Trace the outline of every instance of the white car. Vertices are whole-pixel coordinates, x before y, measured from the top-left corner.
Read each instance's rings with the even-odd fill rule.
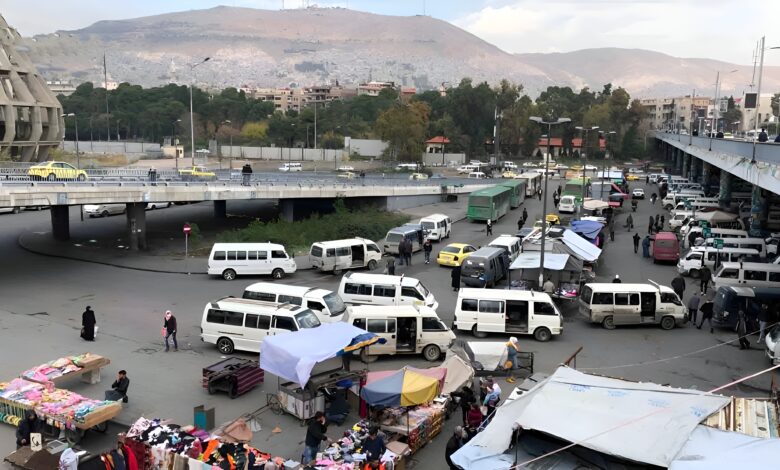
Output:
[[[483,172],[470,172],[467,177],[470,179],[486,179],[487,175]]]
[[[778,246],[780,243],[780,239],[770,237],[765,239],[766,247],[766,251],[768,256],[772,255],[776,256],[778,253]]]
[[[347,172],[351,172],[355,171],[354,167],[350,166],[342,166],[338,168],[338,171]]]
[[[593,165],[585,165],[584,169],[587,171],[593,171],[598,170],[598,167]]]
[[[544,168],[537,168],[539,169],[535,169],[534,171],[543,175],[545,174],[545,172],[550,176],[552,176],[556,174],[556,171],[552,169],[545,170]]]
[[[645,193],[643,189],[641,188],[635,188],[632,192],[632,198],[635,199],[644,199],[645,197]]]
[[[533,162],[525,162],[521,165],[524,167],[536,167],[538,166],[537,163]]]
[[[98,205],[84,205],[83,208],[84,214],[90,217],[106,217],[110,215],[115,215],[124,213],[126,209],[126,204],[100,204]]]
[[[162,208],[166,208],[170,207],[172,203],[170,202],[149,202],[151,203],[147,203],[146,210],[152,210]]]
[[[558,213],[569,213],[573,214],[577,211],[576,196],[566,195],[560,199],[558,206]]]

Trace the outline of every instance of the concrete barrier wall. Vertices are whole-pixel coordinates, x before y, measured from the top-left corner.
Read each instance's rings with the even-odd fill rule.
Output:
[[[376,139],[353,139],[349,137],[345,137],[345,148],[350,154],[355,153],[365,157],[380,157],[387,147],[387,143]]]
[[[127,142],[121,141],[117,142],[93,141],[79,141],[79,153],[86,153],[115,154],[141,154],[161,152],[161,145],[157,143],[143,142]],[[64,141],[60,147],[67,152],[75,152],[76,148],[75,141]]]
[[[465,153],[446,153],[442,155],[441,153],[425,153],[423,156],[423,163],[427,166],[442,166],[442,162],[445,166],[452,165],[459,166],[466,163],[466,157]]]
[[[303,161],[341,161],[345,154],[343,150],[272,147],[259,147],[239,146],[221,145],[220,147],[222,158],[231,158],[277,161],[283,162],[288,161],[298,162]]]

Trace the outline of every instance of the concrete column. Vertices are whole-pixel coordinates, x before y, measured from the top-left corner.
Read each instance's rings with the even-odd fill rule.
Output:
[[[226,200],[214,200],[214,217],[218,219],[223,219],[227,218],[227,213],[226,209],[227,207]]]
[[[683,159],[682,172],[682,176],[684,177],[688,177],[690,170],[691,161],[693,157],[691,155],[685,154],[684,155]]]
[[[127,203],[126,207],[127,227],[129,235],[129,246],[132,251],[147,250],[146,227],[146,203]]]
[[[281,219],[291,222],[294,221],[294,200],[290,199],[279,199],[279,215]]]
[[[52,205],[50,212],[53,238],[58,241],[67,241],[70,239],[69,230],[69,206],[65,205]]]
[[[766,224],[767,219],[766,198],[761,187],[753,184],[751,204],[751,221],[749,229],[749,234],[752,236],[760,236],[762,229]]]
[[[702,186],[706,194],[709,192],[710,182],[710,173],[711,167],[709,163],[702,161],[702,173],[701,171],[702,179]]]
[[[733,179],[733,175],[723,169],[721,169],[720,176],[719,199],[719,203],[721,208],[728,209],[731,203],[731,196]]]

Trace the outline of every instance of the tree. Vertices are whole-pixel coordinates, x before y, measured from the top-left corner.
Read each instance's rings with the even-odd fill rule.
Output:
[[[722,114],[721,118],[723,122],[722,126],[727,130],[730,129],[735,122],[742,122],[743,118],[743,114],[741,110],[737,107],[732,95],[727,99],[727,110]]]
[[[264,143],[267,137],[269,126],[268,122],[246,122],[241,129],[240,135],[243,141],[254,144],[259,144]]]
[[[406,104],[398,103],[380,114],[376,122],[376,130],[382,140],[388,142],[387,155],[391,158],[404,161],[419,161],[423,150],[425,134],[428,124],[430,109],[426,103],[415,101]]]

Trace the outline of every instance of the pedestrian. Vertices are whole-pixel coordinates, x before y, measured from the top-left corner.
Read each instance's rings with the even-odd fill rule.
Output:
[[[518,368],[517,359],[517,354],[520,350],[518,339],[515,337],[510,337],[509,341],[505,344],[507,351],[507,365],[509,365],[510,372],[510,376],[507,378],[507,382],[511,383],[515,383],[514,373],[514,369]]]
[[[548,277],[546,281],[543,283],[542,290],[543,292],[549,294],[547,295],[551,295],[553,294],[555,290],[555,286],[554,284],[549,277]]]
[[[540,185],[537,192],[538,198],[541,202],[543,193],[541,186]]]
[[[387,274],[390,275],[395,275],[395,256],[391,255],[387,260],[386,265]]]
[[[692,248],[694,245],[697,235],[693,230],[691,230],[687,237],[688,239],[689,244],[688,248]]]
[[[413,245],[411,241],[407,239],[406,238],[404,245],[405,245],[404,254],[404,261],[407,266],[411,266],[411,263],[413,251]]]
[[[465,385],[459,390],[452,393],[452,396],[456,398],[462,411],[462,418],[464,427],[468,425],[468,415],[472,408],[472,405],[476,404],[476,398],[473,390],[470,385]]]
[[[619,274],[616,274],[612,282],[613,283],[622,283],[622,279],[621,281]]]
[[[652,234],[655,224],[653,216],[651,216],[649,217],[648,234]]]
[[[554,206],[557,208],[559,204],[560,199],[558,195],[558,193],[554,193],[553,196],[553,197]]]
[[[486,235],[490,236],[491,234],[492,236],[492,220],[490,219],[488,219],[486,223]]]
[[[522,219],[524,225],[528,217],[528,214],[526,208],[524,208],[522,214]]]
[[[626,220],[626,225],[628,229],[628,231],[631,231],[633,228],[633,218],[631,214],[629,214]]]
[[[106,401],[122,401],[127,403],[127,393],[130,381],[125,370],[120,370],[117,375],[117,379],[112,384],[112,389],[105,392],[104,396]]]
[[[560,199],[560,195],[562,194],[562,188],[560,184],[559,184],[557,188],[557,193]]]
[[[470,439],[475,435],[476,435],[481,425],[484,418],[480,410],[479,406],[476,402],[472,402],[468,411],[466,419],[466,424]]]
[[[614,241],[615,230],[614,227],[614,218],[610,220],[609,225],[609,229],[610,241]]]
[[[242,185],[247,186],[249,186],[251,177],[253,171],[250,164],[247,162],[242,168],[241,172],[242,176]]]
[[[638,249],[640,240],[641,237],[639,236],[638,232],[635,232],[632,238],[633,242],[634,252],[635,254],[638,253]]]
[[[36,412],[31,409],[25,410],[25,417],[18,425],[16,432],[16,448],[18,448],[30,445],[30,438],[32,433],[39,433],[42,431],[43,425],[42,421],[38,419]]]
[[[425,264],[429,264],[430,262],[430,258],[432,250],[432,243],[430,239],[426,239],[424,243],[423,242],[423,247],[425,260]]]
[[[768,136],[766,131],[763,127],[761,130],[761,131],[758,136],[758,142],[764,143],[768,141]]]
[[[517,221],[517,225],[518,233],[523,227],[525,222],[523,218],[522,217]]]
[[[656,201],[657,197],[657,195],[656,193],[652,193],[651,196],[651,204],[654,205]]]
[[[177,321],[175,317],[170,310],[167,310],[164,317],[163,334],[165,341],[165,352],[169,352],[169,338],[172,338],[173,343],[174,347],[174,351],[178,351],[177,336],[176,338],[177,330]]]
[[[314,461],[319,450],[321,442],[326,441],[331,442],[331,439],[326,436],[327,430],[326,419],[324,413],[321,411],[317,411],[314,416],[307,429],[305,440],[305,444],[302,462],[307,465]]]
[[[84,340],[89,341],[95,341],[96,320],[94,312],[89,305],[85,310],[82,314],[82,323],[81,336]]]
[[[646,175],[646,184],[649,184],[649,175]]]
[[[485,396],[483,402],[483,406],[487,407],[486,419],[488,420],[492,419],[494,412],[500,401],[501,390],[498,384],[494,382],[491,388]]]
[[[683,300],[683,296],[686,285],[685,279],[679,274],[671,281],[671,286],[674,291],[678,296],[681,301]]]
[[[708,266],[704,265],[704,260],[702,260],[702,266],[700,270],[700,291],[705,294],[707,293],[708,285],[711,279],[711,272]]]
[[[460,287],[461,281],[461,266],[459,265],[454,267],[451,271],[451,285],[454,291],[458,291]]]
[[[750,345],[749,341],[747,337],[747,327],[745,313],[741,308],[738,312],[738,317],[737,322],[735,326],[735,330],[737,334],[741,350],[750,349]]]
[[[461,426],[456,426],[453,434],[446,444],[445,453],[445,459],[447,464],[451,470],[460,470],[461,468],[451,461],[451,456],[463,446],[465,442],[465,434]]]
[[[651,242],[649,234],[643,239],[642,244],[643,254],[643,258],[649,258],[650,256],[650,246]]]
[[[656,233],[657,232],[661,231],[661,227],[659,224],[660,219],[660,215],[658,214],[656,214],[654,221],[654,225]]]
[[[384,440],[382,436],[379,436],[379,430],[377,426],[370,426],[369,433],[367,438],[363,440],[362,445],[363,453],[366,454],[366,459],[368,462],[379,461],[385,452],[386,449]]]
[[[663,228],[665,225],[665,219],[664,215],[661,215],[660,220],[660,222],[659,231],[663,230]]]
[[[705,300],[704,304],[700,308],[702,315],[699,325],[697,325],[697,329],[701,329],[701,328],[706,320],[710,327],[710,332],[714,334],[714,329],[712,325],[713,307],[714,307],[713,302],[709,300]]]
[[[699,292],[695,292],[693,296],[689,299],[687,304],[688,312],[688,319],[692,324],[696,325],[697,318],[697,314],[701,300],[704,294]]]
[[[768,305],[764,303],[761,307],[758,312],[759,332],[759,337],[756,344],[760,344],[764,340],[767,326],[769,321],[769,314]]]
[[[157,172],[155,168],[151,166],[148,172],[148,176],[149,180],[153,186],[156,186],[157,176]]]

